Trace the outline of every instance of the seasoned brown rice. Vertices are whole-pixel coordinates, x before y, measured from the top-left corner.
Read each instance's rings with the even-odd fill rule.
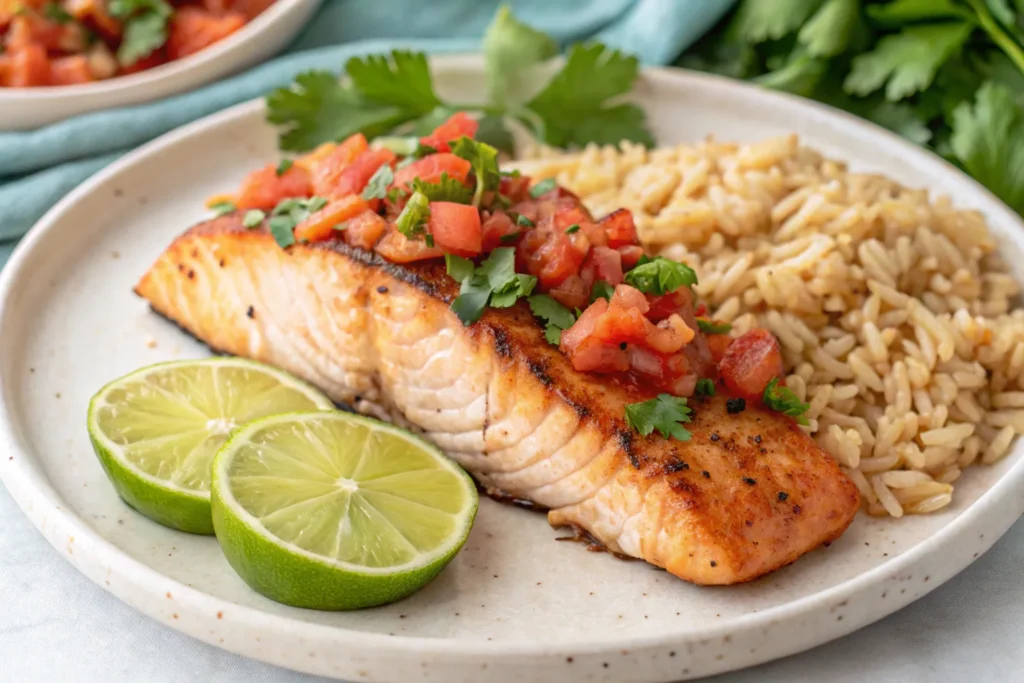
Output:
[[[572,155],[548,149],[531,150],[522,166],[536,178],[553,177],[579,195],[596,216],[624,206],[633,211],[642,241],[651,249],[692,265],[700,276],[696,289],[718,319],[732,323],[737,334],[759,325],[774,331],[783,347],[790,387],[810,405],[808,430],[836,460],[861,491],[869,514],[894,516],[937,511],[949,504],[960,472],[976,463],[992,464],[1007,454],[1015,435],[1024,431],[1024,310],[1014,307],[1020,287],[999,258],[982,215],[954,208],[944,196],[930,201],[926,190],[907,189],[882,176],[851,173],[843,165],[802,146],[793,135],[745,145],[713,142],[649,150],[625,142],[621,147],[591,147]]]

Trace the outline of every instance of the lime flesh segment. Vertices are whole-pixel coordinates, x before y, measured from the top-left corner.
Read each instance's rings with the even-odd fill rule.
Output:
[[[317,390],[284,372],[254,362],[235,358],[211,358],[202,360],[163,363],[141,369],[106,385],[90,402],[88,424],[93,447],[120,496],[131,506],[161,524],[192,533],[213,534],[209,492],[211,464],[216,453],[234,427],[275,413],[332,408],[332,402]]]
[[[418,590],[440,572],[463,546],[475,517],[479,498],[472,480],[434,446],[402,429],[353,414],[335,411],[273,416],[254,422],[235,433],[214,459],[212,499],[214,525],[225,556],[244,581],[266,597],[293,606],[327,610],[356,609],[395,601]]]

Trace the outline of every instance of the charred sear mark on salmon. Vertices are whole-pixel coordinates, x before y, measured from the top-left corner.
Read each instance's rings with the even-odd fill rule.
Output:
[[[548,508],[529,500],[517,497],[499,489],[491,488],[484,486],[474,477],[474,482],[478,490],[497,502],[537,512],[547,512]]]
[[[196,336],[188,329],[177,321],[166,315],[155,308],[151,304],[150,311],[166,321],[173,325],[190,338],[194,340],[209,350],[212,355],[219,356],[227,356],[236,355],[231,353],[217,348],[200,338]]]
[[[592,413],[591,409],[585,405],[565,396],[562,396],[563,401],[569,405],[574,411],[577,417],[582,420],[588,418]]]
[[[530,360],[528,362],[528,367],[530,371],[541,383],[546,388],[550,388],[554,382],[551,377],[547,372],[546,364],[542,361]]]
[[[640,461],[634,447],[634,432],[617,429],[616,436],[621,450],[625,452],[632,466],[636,469],[640,469],[641,465]]]
[[[246,312],[246,316],[252,320],[255,316],[255,312],[254,308],[251,304],[247,309]]]
[[[664,465],[664,473],[669,474],[690,469],[689,465],[685,462],[677,458],[669,462]]]
[[[394,279],[414,287],[431,297],[447,301],[439,284],[444,281],[441,277],[448,278],[443,267],[432,263],[426,263],[409,267],[389,262],[383,259],[379,254],[350,246],[339,240],[331,240],[312,243],[309,248],[320,250],[329,250],[337,253],[365,266],[378,269]],[[423,271],[422,275],[414,269]]]
[[[506,331],[499,327],[492,327],[491,329],[494,340],[494,348],[498,355],[503,358],[510,358],[512,354],[511,348]]]

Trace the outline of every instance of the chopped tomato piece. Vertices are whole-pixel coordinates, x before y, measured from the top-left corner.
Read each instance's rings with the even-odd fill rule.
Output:
[[[334,235],[335,227],[348,220],[364,212],[369,211],[367,203],[357,195],[348,195],[348,196],[332,201],[297,225],[295,229],[295,240],[319,241],[327,239]]]
[[[315,170],[313,178],[313,188],[316,195],[328,197],[332,195],[339,184],[343,172],[357,157],[369,148],[368,142],[362,132],[351,136],[341,143],[333,147],[322,159],[315,163]]]
[[[440,247],[428,247],[424,241],[419,239],[415,240],[408,239],[393,226],[389,226],[387,232],[376,246],[376,250],[382,257],[391,262],[401,264],[443,256],[444,252]]]
[[[252,173],[243,181],[236,204],[238,209],[256,209],[271,211],[281,200],[294,197],[309,197],[312,193],[310,174],[299,166],[293,166],[286,172],[278,177],[276,164],[272,164]]]
[[[586,309],[575,323],[561,334],[560,349],[570,360],[575,369],[582,372],[594,371],[603,372],[625,371],[629,369],[629,359],[626,350],[597,339],[594,334],[599,322],[609,309],[609,302],[603,299],[598,299]]]
[[[562,283],[548,292],[550,296],[560,303],[571,309],[583,309],[587,307],[590,301],[590,297],[592,285],[576,274],[564,279]]]
[[[521,175],[517,177],[509,176],[502,176],[500,181],[499,192],[513,202],[513,203],[523,201],[529,198],[529,189],[531,182],[530,176]]]
[[[8,87],[10,86],[9,82],[12,71],[12,61],[10,57],[4,54],[0,53],[0,87]]]
[[[651,295],[649,299],[649,304],[650,308],[646,316],[654,322],[658,322],[667,318],[676,313],[680,313],[687,309],[692,304],[692,296],[689,288],[683,287],[664,295],[659,296]]]
[[[643,247],[636,245],[620,247],[618,250],[622,257],[622,264],[624,269],[627,270],[631,269],[636,266],[640,259],[645,254]]]
[[[761,328],[752,330],[731,342],[719,364],[719,371],[728,388],[740,396],[749,399],[760,399],[766,387],[772,378],[783,378],[783,360],[779,343],[772,333]]]
[[[193,6],[178,7],[171,19],[167,43],[167,49],[170,60],[179,59],[195,53],[219,41],[243,27],[247,20],[245,15],[239,12],[228,12],[218,15],[201,8]]]
[[[122,69],[121,74],[126,75],[142,72],[162,65],[167,63],[168,59],[166,49],[161,48],[131,65]]]
[[[389,150],[369,148],[359,154],[338,176],[338,182],[328,196],[335,197],[340,197],[351,194],[360,194],[366,187],[370,179],[381,166],[392,163],[396,158],[395,154]]]
[[[50,65],[51,73],[51,84],[56,85],[70,85],[90,82],[94,80],[87,57],[79,55],[53,59]]]
[[[456,112],[446,121],[440,125],[429,135],[420,139],[421,144],[435,149],[439,152],[450,152],[449,143],[465,136],[473,138],[478,128],[478,122],[463,112]]]
[[[428,230],[433,237],[437,246],[441,248],[447,253],[468,257],[480,255],[482,247],[482,230],[479,210],[475,206],[449,202],[430,202],[430,217],[428,221]]]
[[[356,216],[349,221],[344,233],[346,241],[352,246],[367,250],[371,250],[384,233],[387,227],[387,223],[384,218],[372,211],[368,210]]]
[[[16,50],[12,50],[10,54],[11,60],[7,79],[10,87],[24,87],[48,85],[50,81],[50,67],[45,48],[37,44],[32,44]]]
[[[55,51],[59,50],[64,27],[37,14],[27,12],[14,17],[8,30],[5,42],[7,50],[15,52],[31,45],[38,45],[49,51]]]
[[[512,245],[517,241],[519,236],[526,228],[519,226],[506,214],[502,212],[497,212],[484,219],[482,226],[482,247],[484,252],[489,252],[498,247]]]
[[[64,5],[64,9],[76,20],[96,29],[106,37],[113,40],[120,37],[122,32],[122,24],[108,13],[106,7],[107,3],[103,0],[68,0]]]
[[[416,177],[427,183],[438,183],[443,173],[461,182],[465,182],[471,169],[471,162],[449,153],[431,154],[396,171],[394,181],[396,187],[410,187],[412,182]]]
[[[695,338],[695,331],[690,328],[679,314],[674,313],[666,319],[658,323],[649,333],[645,341],[647,346],[662,354],[674,354]]]
[[[608,237],[608,246],[615,248],[637,245],[639,241],[632,213],[627,209],[622,208],[615,211],[601,219],[599,223],[603,226]]]
[[[603,281],[613,286],[623,283],[623,271],[620,253],[613,249],[598,246],[591,249],[582,266],[583,279],[592,283],[599,281]]]
[[[706,342],[710,351],[713,360],[717,365],[723,358],[730,345],[733,341],[731,337],[725,334],[711,334],[706,336]]]
[[[528,273],[538,277],[542,288],[554,289],[572,275],[578,274],[586,253],[586,248],[577,248],[570,236],[556,230],[538,228],[529,231],[520,243],[518,253]]]

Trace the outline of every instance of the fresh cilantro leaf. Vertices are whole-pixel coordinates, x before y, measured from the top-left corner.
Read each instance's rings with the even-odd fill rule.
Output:
[[[579,224],[572,224],[565,229],[565,234],[572,234],[577,232],[581,229]]]
[[[903,103],[895,103],[887,101],[882,101],[861,113],[871,121],[888,129],[918,144],[925,144],[932,138],[933,132],[920,117],[917,109],[910,105]]]
[[[535,223],[525,215],[519,214],[516,219],[516,224],[521,227],[526,227],[528,228],[535,227]]]
[[[433,248],[435,246],[435,242],[434,238],[432,234],[427,233],[424,237],[424,241],[427,247]]]
[[[991,190],[1011,208],[1024,216],[1024,110],[1014,102],[1013,93],[1006,87],[989,82],[980,88],[973,103],[963,103],[953,114],[950,143],[957,160],[966,171]]]
[[[379,167],[375,173],[370,178],[366,187],[361,194],[362,199],[367,200],[384,198],[387,194],[388,189],[394,180],[394,173],[389,164],[385,163]]]
[[[279,163],[275,170],[275,172],[278,177],[282,176],[289,171],[292,167],[294,163],[291,159],[282,159]]]
[[[794,55],[788,63],[778,69],[751,79],[760,85],[773,89],[809,97],[813,92],[826,72],[828,65],[826,60],[815,58],[807,54],[799,55]]]
[[[415,118],[429,113],[442,104],[434,90],[426,54],[399,50],[393,50],[389,56],[377,55],[350,58],[346,64],[346,71],[354,87],[365,99],[380,104],[394,106],[410,114],[410,118]]]
[[[551,37],[524,24],[516,19],[507,5],[502,5],[484,34],[482,47],[485,59],[485,68],[490,102],[497,107],[503,107],[507,104],[518,104],[526,99],[524,92],[529,86],[528,75],[531,68],[557,54],[557,45]]]
[[[560,344],[561,332],[575,324],[576,316],[570,310],[548,295],[531,295],[528,300],[532,314],[545,322],[545,337],[548,342],[555,345]]]
[[[516,274],[514,278],[505,286],[500,291],[496,290],[491,294],[490,306],[497,308],[506,308],[512,306],[520,297],[527,297],[531,295],[537,283],[537,277],[530,275]]]
[[[147,57],[166,43],[168,38],[168,16],[152,11],[134,16],[125,21],[121,42],[116,55],[119,64],[123,67],[128,67]]]
[[[517,232],[503,235],[499,238],[499,242],[503,244],[514,244],[523,233]]]
[[[941,23],[906,27],[898,34],[882,37],[872,51],[859,55],[852,60],[850,72],[844,82],[844,89],[851,94],[867,95],[885,86],[886,97],[891,101],[898,101],[927,88],[932,82],[938,69],[963,46],[973,27],[969,22],[945,22]]]
[[[443,171],[438,183],[428,183],[418,178],[413,179],[413,190],[426,196],[430,202],[439,201],[466,204],[471,202],[473,195],[472,191],[462,182],[449,176]]]
[[[272,216],[269,222],[269,229],[276,243],[283,249],[295,244],[295,240],[293,231],[296,224],[289,216],[285,215]]]
[[[326,71],[310,71],[298,75],[291,86],[275,90],[267,96],[267,121],[281,127],[280,145],[283,150],[306,151],[324,142],[341,140],[360,131],[370,138],[390,131],[395,127],[416,117],[416,113],[395,106],[367,100],[351,85],[342,85],[336,76]]]
[[[716,393],[716,389],[714,381],[708,378],[702,378],[697,381],[695,389],[696,396],[702,396],[713,397]]]
[[[430,215],[429,202],[426,196],[416,191],[409,199],[405,207],[395,221],[396,228],[408,239],[412,239],[425,232],[425,224]]]
[[[719,323],[709,320],[701,318],[697,318],[697,323],[700,330],[708,334],[725,334],[731,331],[732,327],[729,323]]]
[[[515,147],[515,140],[511,131],[506,127],[504,117],[490,114],[478,119],[478,128],[474,138],[479,141],[488,144],[497,149],[510,155],[514,153]]]
[[[809,404],[800,401],[794,392],[787,387],[780,384],[778,378],[772,378],[766,387],[762,397],[763,402],[766,407],[794,418],[800,425],[807,425],[808,421],[804,414],[809,408]]]
[[[445,254],[446,272],[450,276],[460,284],[472,276],[475,269],[475,265],[471,260],[458,256],[450,254]]]
[[[762,0],[743,0],[734,17],[731,29],[748,42],[757,44],[770,40],[779,40],[796,31],[822,4],[822,0],[773,0],[769,3]]]
[[[603,298],[610,301],[614,293],[614,287],[609,283],[602,280],[598,280],[593,285],[590,297],[591,304],[599,298]]]
[[[529,193],[532,198],[536,199],[553,190],[558,186],[554,178],[546,178],[535,184],[529,189]]]
[[[545,143],[559,147],[582,146],[591,142],[599,144],[617,144],[623,140],[638,142],[653,147],[653,138],[647,129],[644,111],[631,104],[607,105],[608,100],[624,95],[630,91],[639,71],[638,60],[598,43],[587,45],[574,45],[570,50],[564,66],[551,80],[526,106],[533,116],[521,117],[524,124],[533,127],[535,132]]]
[[[224,216],[237,210],[236,206],[233,202],[227,201],[221,201],[213,204],[208,207],[214,212],[216,216]]]
[[[657,256],[653,259],[647,260],[642,259],[636,266],[625,274],[625,281],[642,292],[657,295],[664,295],[684,286],[691,286],[697,284],[697,277],[695,271],[685,264],[670,260],[661,256]]]
[[[536,285],[537,279],[531,276],[514,273],[515,249],[508,247],[501,247],[492,251],[488,258],[467,277],[465,264],[445,258],[450,273],[455,273],[463,278],[459,296],[453,301],[451,308],[465,325],[469,325],[478,320],[489,303],[494,307],[510,307],[518,298],[530,295]]]
[[[463,136],[450,145],[453,154],[470,162],[476,179],[476,188],[472,200],[473,206],[480,206],[484,193],[490,191],[497,192],[500,185],[500,172],[497,160],[497,150],[493,147],[484,143],[475,141],[467,136]]]
[[[1015,29],[1017,25],[1018,19],[1014,10],[1010,5],[1008,0],[985,0],[985,3],[993,16],[1006,27],[1011,29]]]
[[[846,50],[860,21],[860,0],[827,0],[809,20],[803,25],[798,34],[798,39],[810,55],[816,57],[833,57],[842,53]]]
[[[247,228],[253,228],[258,226],[263,222],[267,215],[262,210],[254,209],[246,212],[243,218],[243,226]]]
[[[656,430],[665,438],[674,438],[681,441],[688,441],[691,437],[690,432],[681,425],[691,421],[692,409],[688,407],[686,398],[672,396],[668,394],[659,394],[656,398],[644,402],[627,405],[625,409],[625,415],[627,423],[643,436],[647,436]]]
[[[66,11],[58,2],[50,1],[43,6],[43,15],[48,19],[58,24],[67,24],[73,22],[73,16]]]
[[[913,22],[924,20],[950,19],[961,18],[970,20],[974,17],[969,10],[957,4],[956,0],[893,0],[892,2],[873,4],[868,4],[865,8],[865,12],[872,21],[888,27],[894,27]]]

